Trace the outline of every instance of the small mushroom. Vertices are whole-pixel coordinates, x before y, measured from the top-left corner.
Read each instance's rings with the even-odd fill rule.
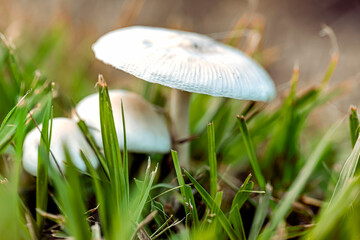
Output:
[[[112,31],[102,36],[93,46],[95,57],[104,62],[144,80],[173,88],[170,101],[170,116],[174,124],[175,138],[182,139],[189,137],[189,119],[188,115],[190,98],[190,92],[200,93],[215,96],[245,100],[268,101],[275,97],[275,87],[270,77],[262,67],[239,50],[215,41],[207,36],[194,33],[159,28],[135,26]],[[185,167],[189,166],[189,143],[178,146],[179,157]]]
[[[121,106],[121,101],[123,101],[127,142],[127,149],[132,152],[141,153],[166,153],[170,151],[171,144],[171,140],[166,121],[162,113],[154,106],[146,101],[140,96],[131,92],[123,90],[110,90],[109,94],[112,107],[114,120],[120,148],[123,149],[123,126]],[[76,107],[76,111],[80,118],[85,121],[98,146],[102,147],[101,128],[99,109],[99,95],[97,93],[88,96],[81,100]]]
[[[80,149],[95,168],[98,166],[98,161],[96,156],[75,121],[67,118],[53,118],[52,131],[50,147],[51,154],[50,155],[50,161],[53,167],[59,171],[59,166],[62,173],[65,169],[64,163],[66,159],[64,148],[66,148],[70,156],[72,161],[76,167],[83,171],[86,171],[86,166],[81,156]],[[41,134],[39,129],[35,128],[29,132],[25,138],[23,146],[23,166],[25,170],[33,176],[37,176],[38,154],[38,148],[40,144],[40,140]],[[39,125],[40,131],[42,128],[42,124]]]

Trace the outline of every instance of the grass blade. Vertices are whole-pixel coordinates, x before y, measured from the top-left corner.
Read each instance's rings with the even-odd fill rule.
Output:
[[[208,140],[208,154],[209,158],[210,176],[210,191],[212,198],[215,198],[217,191],[217,162],[215,148],[215,137],[214,128],[214,124],[213,122],[208,124],[207,128]]]
[[[272,193],[272,188],[268,183],[266,187],[266,192],[264,196],[261,197],[258,206],[257,206],[253,222],[251,226],[249,237],[248,240],[253,240],[257,239],[258,235],[260,232],[262,226],[268,213],[269,204]]]
[[[123,135],[124,133],[123,142],[123,168],[125,180],[125,188],[127,197],[127,201],[129,201],[129,175],[128,158],[127,143],[126,134],[126,130],[125,117],[124,112],[123,101],[121,101],[122,120],[123,124]]]
[[[333,193],[329,204],[332,204],[332,202],[334,198],[341,190],[345,185],[349,184],[350,181],[354,176],[358,163],[360,155],[360,139],[359,137],[350,155],[346,161],[342,169],[338,180]]]
[[[239,207],[236,204],[235,208],[234,206],[230,212],[229,219],[231,223],[234,227],[234,229],[238,236],[241,236],[240,240],[241,239],[246,239],[245,232],[242,219],[240,213]]]
[[[351,212],[358,214],[359,205],[360,183],[360,178],[358,177],[353,179],[339,191],[339,194],[335,195],[332,200],[332,204],[330,204],[325,208],[321,211],[320,216],[316,224],[304,238],[305,239],[323,240],[328,239],[333,239],[344,230],[347,234],[351,228],[347,229],[341,229],[342,227],[341,221],[351,221],[349,218]],[[356,226],[357,221],[352,223],[352,228],[358,230]],[[357,239],[358,235],[353,236],[352,238],[348,234],[349,238],[348,239]]]
[[[79,120],[78,120],[77,124],[87,140],[90,145],[94,151],[99,161],[101,166],[104,170],[108,179],[110,178],[109,175],[109,171],[106,161],[96,144],[92,136],[89,131],[88,127],[87,126],[83,120],[78,117]]]
[[[264,177],[259,166],[258,161],[256,157],[255,150],[249,133],[248,130],[245,119],[243,116],[239,116],[237,117],[242,137],[246,147],[249,156],[250,162],[254,172],[256,178],[259,184],[261,189],[264,190],[266,182]]]
[[[52,85],[48,103],[47,104],[43,118],[42,124],[40,144],[38,152],[38,163],[36,183],[36,208],[42,210],[46,212],[47,211],[48,193],[48,164],[50,161],[49,155],[50,151],[50,147],[52,126],[52,101],[53,91],[54,85]],[[37,210],[36,217],[37,224],[39,231],[39,235],[42,231],[44,226],[44,218]],[[43,153],[40,152],[43,151]]]
[[[219,221],[229,237],[229,238],[233,240],[242,238],[240,237],[242,236],[238,236],[236,232],[235,232],[227,218],[223,212],[215,202],[213,199],[201,185],[184,169],[185,174],[186,174],[191,181],[202,197],[205,203],[210,210],[217,213],[216,218],[220,220]]]
[[[250,192],[245,192],[245,190],[252,190],[254,185],[254,183],[250,181],[251,175],[250,173],[248,176],[233,199],[231,209],[232,209],[237,206],[239,210],[240,209],[246,201],[250,195]]]
[[[354,148],[355,145],[358,138],[359,134],[360,125],[358,116],[357,112],[357,108],[355,106],[351,106],[350,109],[349,122],[350,130],[350,134],[352,146]]]
[[[178,183],[180,187],[181,194],[183,198],[185,211],[186,215],[188,215],[189,211],[189,209],[187,205],[184,203],[188,201],[188,199],[185,190],[185,182],[182,174],[181,169],[178,158],[177,152],[173,150],[171,150],[171,152],[174,164],[175,170],[177,177]]]
[[[76,239],[84,239],[82,240],[90,239],[91,234],[90,231],[90,226],[86,220],[84,199],[83,194],[83,189],[81,185],[80,176],[79,172],[75,165],[72,162],[71,158],[68,153],[67,149],[65,147],[66,169],[66,179],[62,176],[53,168],[49,166],[50,173],[55,186],[56,191],[56,195],[59,200],[60,206],[59,207],[65,217],[65,230],[72,236]]]
[[[127,209],[128,203],[127,199],[129,199],[125,188],[125,179],[122,160],[113,116],[110,98],[109,95],[107,85],[102,75],[99,75],[98,86],[99,84],[99,97],[100,113],[101,131],[103,143],[103,147],[108,166],[111,186],[115,199],[115,207],[118,211],[123,210]]]

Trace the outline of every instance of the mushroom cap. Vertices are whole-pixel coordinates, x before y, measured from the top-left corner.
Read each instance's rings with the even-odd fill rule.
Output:
[[[204,35],[194,33],[151,27],[135,26],[112,31],[102,36],[92,47],[97,59],[149,82],[156,83],[176,89],[215,96],[226,97],[245,100],[251,100],[268,101],[275,97],[274,83],[264,69],[258,64],[239,50],[218,42]]]
[[[76,167],[83,171],[86,171],[86,166],[81,157],[80,149],[95,168],[98,166],[98,161],[96,156],[91,147],[88,143],[75,121],[67,118],[53,118],[52,131],[50,149],[53,154],[53,157],[50,153],[50,161],[53,167],[58,170],[57,164],[58,164],[63,173],[65,169],[66,154],[65,156],[64,146],[66,148],[72,161]],[[33,176],[37,176],[38,154],[38,149],[40,142],[41,132],[36,128],[35,128],[29,132],[25,138],[23,146],[23,166],[25,170]],[[38,128],[42,129],[42,124],[40,124]],[[57,163],[56,165],[55,158]]]
[[[109,94],[112,107],[114,120],[120,148],[122,150],[124,145],[123,138],[123,126],[121,106],[121,100],[123,101],[127,143],[127,149],[132,152],[145,153],[166,153],[170,151],[171,145],[171,140],[170,135],[165,118],[164,117],[155,106],[146,101],[140,96],[134,93],[123,90],[110,90]],[[81,119],[85,121],[98,146],[102,147],[101,127],[99,109],[99,97],[98,93],[96,93],[86,97],[80,101],[76,107],[76,110]]]

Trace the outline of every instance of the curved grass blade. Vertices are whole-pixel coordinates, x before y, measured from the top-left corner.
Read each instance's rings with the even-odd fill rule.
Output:
[[[239,210],[240,209],[246,201],[250,195],[251,192],[247,192],[244,190],[248,190],[250,191],[253,189],[254,183],[250,181],[251,175],[250,173],[247,178],[245,180],[243,184],[233,199],[231,209],[232,209],[237,206]]]
[[[248,130],[245,119],[243,116],[239,116],[237,117],[242,137],[246,147],[249,156],[250,162],[254,172],[256,178],[259,184],[261,189],[264,190],[265,188],[265,183],[266,185],[265,179],[262,173],[257,160],[254,147],[249,133]]]
[[[331,205],[333,200],[337,194],[341,191],[342,188],[349,184],[350,180],[354,177],[360,156],[360,138],[359,136],[354,147],[350,155],[346,161],[342,169],[334,190],[329,204]]]

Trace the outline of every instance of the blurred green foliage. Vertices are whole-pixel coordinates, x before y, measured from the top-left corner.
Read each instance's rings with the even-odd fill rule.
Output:
[[[358,239],[359,180],[356,170],[359,157],[359,146],[358,135],[359,123],[357,111],[353,108],[350,115],[350,138],[354,148],[341,172],[333,166],[346,160],[337,158],[352,149],[339,149],[334,143],[334,134],[339,124],[335,124],[327,133],[321,128],[309,135],[308,120],[311,113],[341,92],[341,88],[327,90],[327,85],[337,65],[338,55],[334,54],[318,86],[302,91],[298,91],[299,69],[294,69],[289,91],[283,99],[272,105],[192,94],[190,117],[191,132],[194,136],[191,146],[193,168],[182,171],[175,151],[167,155],[151,155],[154,161],[143,168],[145,156],[119,151],[107,88],[103,80],[99,82],[100,108],[103,150],[96,146],[84,122],[78,123],[99,159],[101,168],[94,169],[83,154],[88,173],[79,172],[68,157],[64,176],[52,168],[49,162],[51,117],[70,114],[72,104],[94,90],[94,74],[91,70],[92,61],[89,42],[78,42],[76,51],[71,51],[70,35],[66,26],[59,25],[44,32],[35,43],[29,41],[16,51],[3,35],[0,44],[0,118],[2,122],[0,129],[0,213],[0,233],[2,239],[32,239],[73,236],[77,239],[86,239],[98,234],[94,223],[100,223],[102,235],[107,239],[169,239],[268,239],[272,237],[284,238],[303,237],[307,239]],[[36,182],[21,169],[22,143],[27,132],[41,122],[45,126],[42,132],[43,139],[38,152],[40,162]],[[161,106],[165,106],[168,89],[157,85],[144,84],[143,94],[146,99]],[[154,162],[159,162],[159,170],[166,172],[164,176],[159,177]],[[261,49],[255,49],[254,55],[261,56]],[[36,198],[27,192],[35,192]],[[315,179],[323,184],[313,183]]]

